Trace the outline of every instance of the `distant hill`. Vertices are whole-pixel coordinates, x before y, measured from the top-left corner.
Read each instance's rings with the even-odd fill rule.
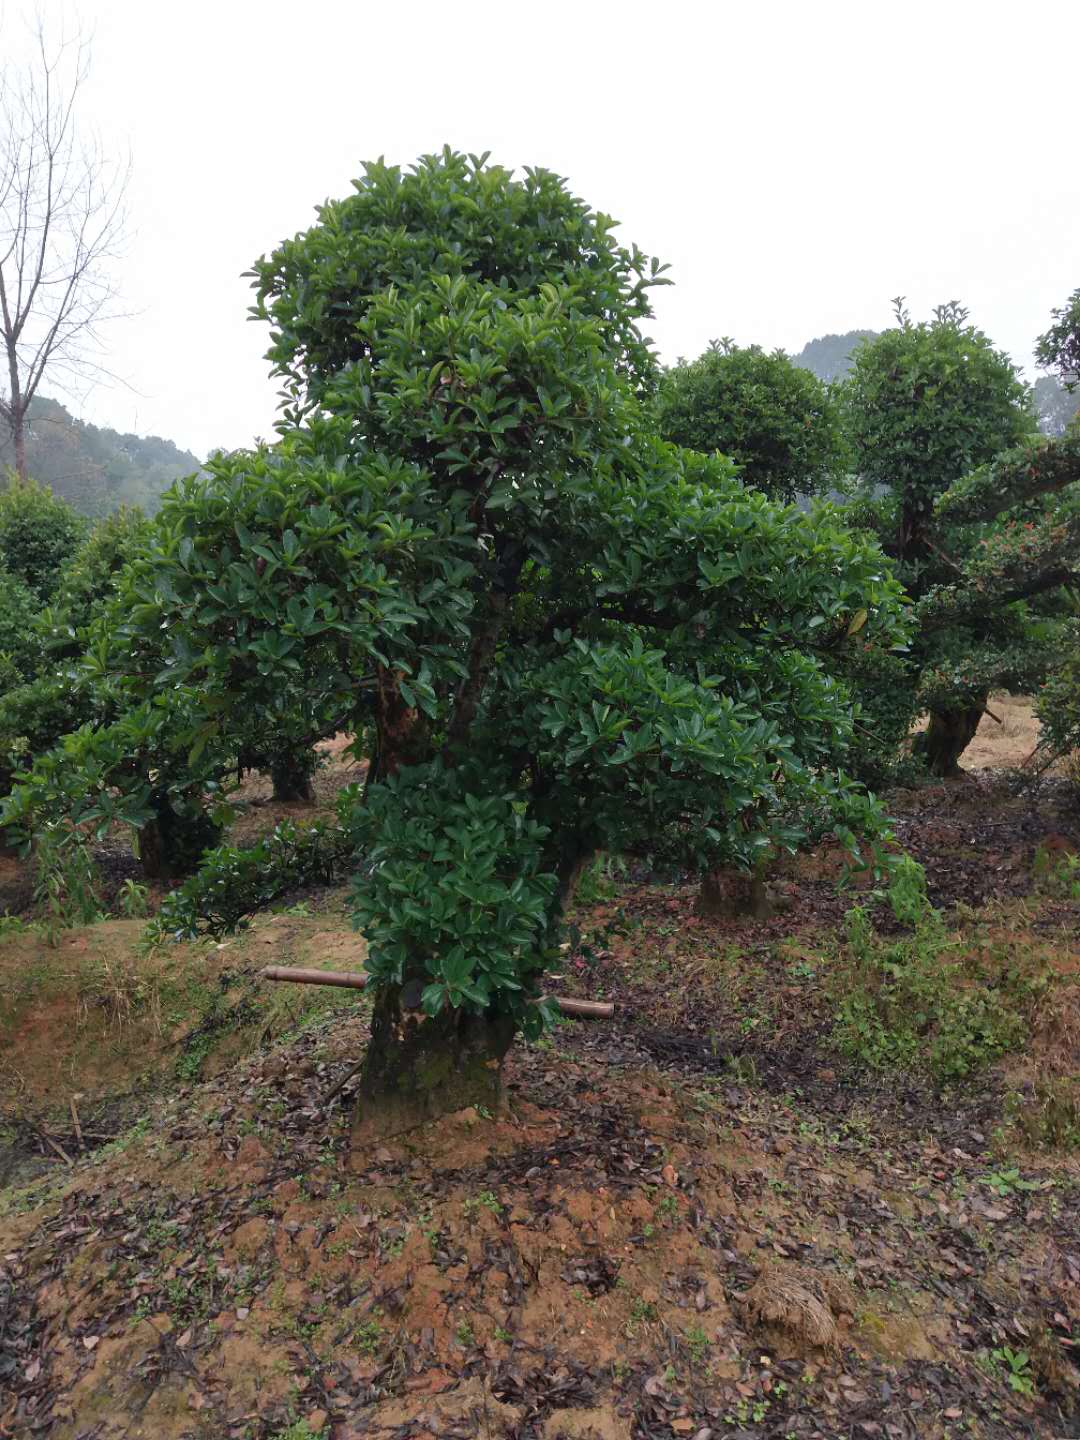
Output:
[[[1034,407],[1038,417],[1040,430],[1045,434],[1056,437],[1062,435],[1069,424],[1080,415],[1080,392],[1069,393],[1055,376],[1043,375],[1036,380],[1034,386]]]
[[[824,381],[830,383],[843,377],[850,368],[852,352],[861,340],[876,338],[878,332],[870,330],[854,330],[841,334],[829,334],[813,339],[807,343],[799,354],[792,357],[795,364],[807,369]]]
[[[110,513],[122,505],[138,505],[149,514],[157,509],[163,493],[178,478],[201,470],[199,458],[164,438],[124,434],[74,418],[60,402],[38,396],[32,403],[28,418],[27,451],[29,473],[83,514],[95,517]],[[13,449],[9,436],[0,436],[0,473],[13,463]]]

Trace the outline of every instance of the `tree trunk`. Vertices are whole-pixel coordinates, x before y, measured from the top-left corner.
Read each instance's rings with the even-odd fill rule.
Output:
[[[985,698],[981,704],[945,711],[931,711],[928,729],[917,737],[914,749],[916,754],[922,757],[932,774],[945,778],[954,778],[962,774],[958,762],[960,757],[975,735],[985,708]]]
[[[445,1115],[480,1104],[494,1111],[501,1098],[501,1064],[516,1032],[511,1018],[479,1016],[447,1009],[434,1018],[404,1003],[403,996],[418,1002],[421,985],[416,980],[407,986],[382,988],[376,1001],[353,1126],[353,1145],[362,1145],[400,1134]]]
[[[221,843],[221,829],[204,813],[181,815],[175,810],[167,795],[158,794],[150,796],[155,815],[139,832],[139,855],[143,872],[147,879],[179,879],[191,874],[198,866],[204,851]]]
[[[749,918],[761,921],[773,918],[775,908],[768,892],[765,876],[761,869],[752,871],[725,869],[703,874],[696,909],[699,914],[708,918],[726,919]]]
[[[287,803],[300,802],[311,803],[314,799],[314,792],[310,775],[304,763],[297,763],[292,757],[286,756],[271,764],[270,771],[273,787],[273,801]]]
[[[20,480],[25,482],[27,478],[27,464],[25,430],[25,417],[21,414],[16,414],[13,419],[12,426],[15,461],[15,470]]]

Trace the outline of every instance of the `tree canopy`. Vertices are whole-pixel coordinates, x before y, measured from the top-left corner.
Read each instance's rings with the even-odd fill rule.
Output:
[[[812,373],[795,365],[781,350],[768,354],[758,346],[740,347],[728,340],[714,342],[698,360],[677,365],[664,374],[657,401],[658,424],[664,439],[706,453],[721,452],[737,463],[742,480],[772,498],[786,501],[824,489],[844,471],[846,455],[840,412],[825,387]]]
[[[1064,306],[1054,309],[1052,313],[1054,323],[1036,342],[1036,360],[1040,367],[1053,371],[1070,394],[1080,383],[1080,287],[1072,293]]]
[[[430,1080],[449,1054],[466,1089],[518,1028],[534,1034],[546,1019],[541,977],[556,953],[561,912],[582,864],[598,849],[644,845],[662,833],[691,864],[751,867],[763,852],[833,830],[855,851],[858,833],[881,833],[881,810],[841,769],[852,727],[849,701],[819,660],[858,633],[899,634],[899,591],[874,543],[851,534],[830,506],[807,515],[746,489],[728,461],[662,443],[649,430],[656,364],[639,328],[663,267],[613,240],[612,226],[547,171],[512,172],[447,150],[408,170],[368,164],[351,197],[321,206],[316,225],[255,265],[256,309],[273,327],[271,358],[286,387],[288,406],[277,443],[211,459],[208,478],[186,481],[162,508],[151,549],[126,570],[109,625],[86,662],[107,674],[122,654],[122,673],[109,681],[124,706],[114,725],[81,732],[41,763],[8,804],[8,819],[26,822],[62,803],[74,819],[141,821],[165,770],[193,790],[220,773],[242,727],[327,708],[371,745],[371,776],[354,824],[366,857],[354,898],[379,996],[364,1090],[388,1106],[442,1104]],[[403,1016],[420,1014],[432,1023],[402,1030]],[[141,735],[140,767],[125,760]]]

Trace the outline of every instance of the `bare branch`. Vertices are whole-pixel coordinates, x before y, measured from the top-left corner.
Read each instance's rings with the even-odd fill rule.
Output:
[[[89,70],[89,42],[82,34],[63,34],[52,43],[39,13],[30,61],[7,61],[0,69],[0,346],[7,364],[7,394],[0,393],[0,418],[15,442],[16,468],[24,475],[26,414],[46,374],[56,381],[92,380],[109,374],[101,364],[100,325],[118,315],[112,268],[124,241],[124,199],[131,165],[105,158],[95,136],[86,135],[79,123],[79,102]]]

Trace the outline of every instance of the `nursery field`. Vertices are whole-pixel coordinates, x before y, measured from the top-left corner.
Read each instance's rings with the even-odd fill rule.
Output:
[[[1032,722],[1023,702],[994,701],[967,778],[891,795],[898,843],[925,867],[931,909],[901,921],[887,895],[858,882],[843,889],[840,853],[821,846],[774,879],[775,918],[756,923],[699,918],[694,884],[640,862],[599,864],[578,889],[559,993],[615,1000],[614,1021],[561,1022],[551,1036],[510,1051],[504,1112],[471,1111],[371,1149],[349,1143],[357,1062],[371,1007],[352,991],[267,985],[257,974],[266,963],[360,969],[364,946],[345,920],[343,887],[291,894],[235,937],[149,946],[135,916],[63,932],[53,947],[32,927],[9,922],[0,947],[0,1434],[76,1438],[185,1437],[579,1440],[744,1437],[1054,1437],[1080,1434],[1076,1370],[1080,1339],[1080,884],[1080,819],[1068,781],[1016,771]],[[254,783],[239,824],[247,840],[284,815]],[[316,810],[345,776],[339,745],[316,781]]]

